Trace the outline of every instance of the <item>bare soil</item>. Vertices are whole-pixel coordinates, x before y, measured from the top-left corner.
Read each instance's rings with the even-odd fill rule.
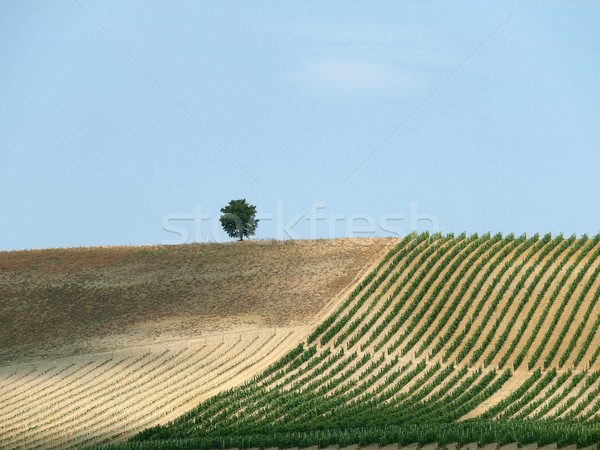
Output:
[[[349,239],[274,241],[255,240],[240,242],[165,246],[72,248],[0,252],[0,365],[31,360],[105,351],[232,332],[269,328],[301,327],[321,320],[321,315],[335,297],[350,287],[398,241],[393,238],[354,238]]]

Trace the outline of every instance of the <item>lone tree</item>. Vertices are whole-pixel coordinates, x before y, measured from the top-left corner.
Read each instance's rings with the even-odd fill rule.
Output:
[[[248,237],[254,235],[259,220],[255,219],[256,211],[256,206],[248,204],[244,198],[239,200],[231,200],[228,205],[220,209],[222,214],[220,218],[221,225],[226,233],[233,238],[238,238],[241,242],[244,237]]]

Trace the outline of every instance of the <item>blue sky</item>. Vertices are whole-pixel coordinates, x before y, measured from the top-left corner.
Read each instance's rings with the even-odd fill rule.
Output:
[[[103,2],[84,1],[0,1],[0,209],[0,249],[228,240],[218,225],[219,209],[232,199],[245,198],[257,207],[261,219],[256,238],[295,238],[403,234],[413,229],[439,229],[443,232],[596,233],[600,230],[600,85],[600,3],[594,1],[346,2]]]

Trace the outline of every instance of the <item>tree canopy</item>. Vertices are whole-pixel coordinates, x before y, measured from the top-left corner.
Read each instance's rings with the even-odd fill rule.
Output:
[[[256,212],[256,206],[248,204],[244,198],[237,200],[231,200],[228,205],[220,209],[222,214],[220,220],[222,226],[224,230],[230,237],[238,239],[242,241],[244,237],[249,237],[255,234],[255,230],[258,224],[259,220],[255,218]]]

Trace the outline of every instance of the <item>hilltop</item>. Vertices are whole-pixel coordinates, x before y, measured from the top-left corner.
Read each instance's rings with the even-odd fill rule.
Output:
[[[139,346],[160,342],[194,339],[202,336],[261,328],[305,326],[342,291],[346,289],[389,249],[394,240],[389,238],[285,241],[259,240],[225,243],[204,243],[168,246],[65,248],[0,252],[0,365],[42,358],[51,358]]]

